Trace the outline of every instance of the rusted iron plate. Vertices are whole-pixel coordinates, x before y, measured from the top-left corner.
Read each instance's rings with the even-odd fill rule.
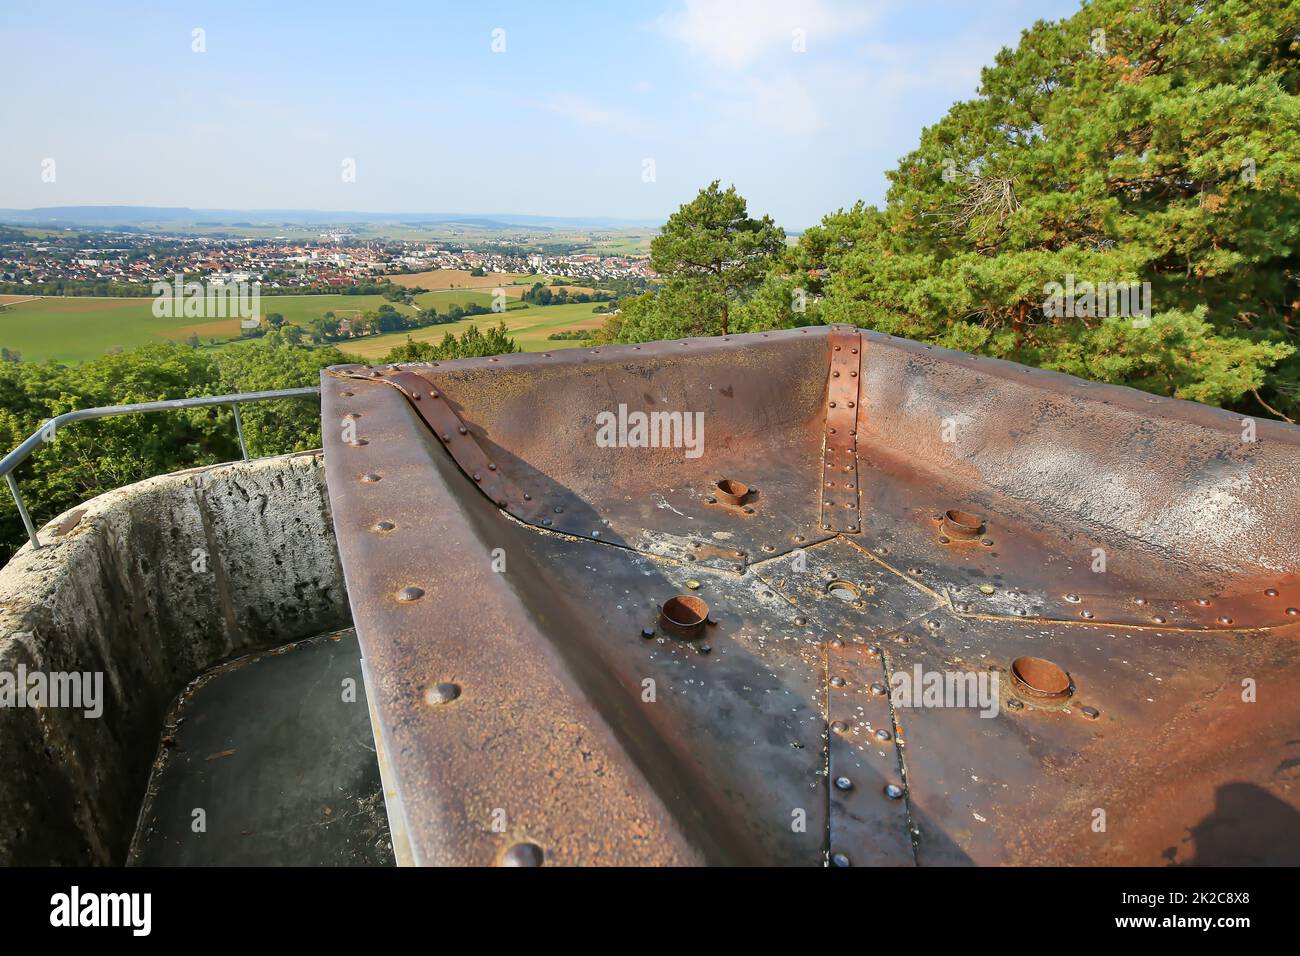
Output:
[[[465,480],[398,390],[379,382],[341,381],[325,376],[322,396],[331,505],[355,623],[371,679],[378,722],[394,774],[414,863],[482,865],[528,861],[539,851],[543,862],[561,864],[681,864],[701,859],[623,748],[595,703],[600,694],[581,692],[524,600],[491,565],[492,525],[502,519],[479,491],[461,487]],[[336,423],[353,413],[365,445],[343,446]]]
[[[552,530],[645,550],[656,548],[699,550],[702,564],[727,568],[830,536],[820,529],[820,457],[825,408],[827,329],[819,328],[745,336],[744,348],[737,350],[738,337],[689,339],[634,346],[576,349],[375,369],[340,367],[335,373],[388,380],[415,374],[443,396],[441,402],[475,441],[463,445],[469,472],[495,462],[501,479],[520,491],[505,508],[518,519]],[[742,481],[750,492],[743,503],[731,504],[719,495],[718,482]],[[637,442],[667,435],[671,446],[643,447]],[[653,431],[648,415],[667,415]],[[646,416],[647,430],[637,431],[638,416]],[[565,401],[554,400],[559,389],[567,392]]]
[[[1293,611],[1300,606],[1300,581],[1293,575],[1266,573],[1248,580],[1229,572],[1209,572],[1155,559],[1149,549],[1111,533],[1086,531],[1041,518],[1023,502],[987,488],[964,487],[941,474],[921,475],[913,464],[885,449],[873,448],[862,455],[864,473],[870,476],[871,502],[858,543],[891,567],[944,594],[964,613],[1144,627],[1181,627],[1197,629],[1250,629],[1286,626],[1300,619]],[[948,511],[979,518],[980,534],[964,539],[953,534],[946,523]]]
[[[824,531],[855,533],[860,529],[860,495],[857,456],[858,383],[861,365],[861,337],[855,328],[832,327],[828,340],[829,354],[821,494],[821,526]]]
[[[900,574],[883,561],[853,544],[846,537],[838,537],[755,565],[754,572],[776,591],[784,595],[792,605],[796,618],[813,616],[818,628],[858,643],[895,631],[945,603],[945,596],[904,573]]]
[[[879,648],[832,639],[828,644],[828,771],[830,803],[829,830],[830,864],[836,866],[910,866],[915,864],[902,772],[889,700],[889,680]]]
[[[998,678],[995,713],[969,694],[963,707],[951,700],[894,707],[908,783],[908,802],[916,832],[919,864],[974,864],[1141,865],[1300,862],[1300,834],[1278,822],[1294,812],[1295,727],[1300,714],[1291,638],[1277,635],[1248,640],[1233,634],[1178,631],[1144,632],[1137,641],[1131,633],[1072,624],[957,619],[939,612],[882,641],[893,675],[981,675]],[[1012,662],[1027,655],[1051,661],[1068,674],[1072,691],[1064,701],[1041,703],[1018,690],[1007,675]],[[1258,682],[1255,702],[1242,700],[1246,680]]]
[[[902,798],[886,804],[908,820],[918,862],[1150,862],[1184,858],[1186,836],[1300,809],[1288,776],[1300,698],[1296,655],[1297,505],[1300,487],[1300,430],[1260,423],[1256,444],[1238,449],[1231,415],[905,343],[882,335],[821,329],[368,370],[349,367],[328,374],[325,406],[327,460],[336,527],[383,736],[417,862],[493,862],[528,842],[552,862],[826,863],[841,833],[855,863],[883,852],[870,809],[837,800],[828,766],[886,767],[879,752],[836,751],[827,642],[882,646],[884,674],[1005,668],[1019,656],[1058,659],[1077,689],[1064,705],[979,716],[958,708],[895,709]],[[854,462],[861,497],[859,534],[819,527],[835,336],[861,337]],[[597,442],[598,414],[623,410],[704,413],[702,452]],[[704,600],[717,623],[670,636],[660,628],[660,605],[676,595]],[[1077,830],[1077,813],[1098,794],[1122,815],[1104,844]],[[462,675],[466,691],[446,705],[420,705],[420,693]],[[1240,682],[1258,672],[1272,697],[1239,710]],[[1199,782],[1181,800],[1162,758]],[[482,828],[483,814],[498,808],[513,822],[509,834]],[[340,425],[349,410],[367,444],[344,445]],[[1240,830],[1259,855],[1260,826]],[[1261,814],[1240,812],[1257,797]]]

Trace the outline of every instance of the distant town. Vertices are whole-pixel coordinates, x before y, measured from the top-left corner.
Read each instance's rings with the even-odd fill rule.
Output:
[[[153,282],[172,281],[177,274],[219,285],[225,283],[259,283],[263,294],[282,292],[341,291],[354,286],[368,286],[388,276],[443,270],[467,271],[474,276],[536,274],[573,280],[589,285],[620,279],[646,279],[654,276],[647,256],[535,251],[526,236],[509,240],[408,241],[359,237],[347,231],[323,232],[314,238],[262,238],[186,236],[160,232],[122,231],[39,231],[0,227],[0,280],[4,292],[30,291],[36,294],[109,294],[146,295]]]

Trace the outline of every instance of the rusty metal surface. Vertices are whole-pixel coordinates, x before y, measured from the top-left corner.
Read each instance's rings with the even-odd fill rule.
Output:
[[[857,449],[858,381],[861,364],[861,337],[853,330],[834,327],[828,337],[829,357],[821,497],[822,530],[852,533],[858,532],[860,523]]]
[[[1300,861],[1300,648],[1300,429],[1259,421],[1247,443],[1236,415],[838,327],[380,368],[338,367],[323,375],[323,431],[334,520],[377,718],[414,863],[1167,864]],[[968,706],[895,706],[871,686],[927,672],[999,676],[996,714]],[[601,444],[600,414],[656,411],[703,415],[702,448]],[[1043,703],[1006,675],[1019,657],[1041,657],[1070,675],[1070,692]],[[675,631],[660,615],[670,598],[708,606],[708,622]]]
[[[904,866],[914,864],[913,846],[895,726],[889,699],[889,680],[882,651],[874,645],[861,645],[835,638],[828,643],[828,772],[830,804],[829,837],[832,866]]]

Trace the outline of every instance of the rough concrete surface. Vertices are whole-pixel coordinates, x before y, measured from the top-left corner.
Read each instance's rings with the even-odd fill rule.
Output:
[[[355,632],[347,629],[237,659],[202,674],[185,689],[169,715],[127,865],[362,866],[394,863]]]
[[[219,662],[350,625],[350,616],[331,523],[321,454],[312,452],[167,474],[108,492],[79,507],[85,513],[73,524],[74,510],[49,522],[41,532],[42,550],[25,546],[0,572],[0,673],[98,672],[103,675],[103,713],[97,720],[69,707],[0,707],[0,865],[118,864],[125,860],[168,706],[191,679]]]

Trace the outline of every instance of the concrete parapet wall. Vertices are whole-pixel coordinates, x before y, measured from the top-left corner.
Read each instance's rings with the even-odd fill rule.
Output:
[[[0,675],[70,673],[102,674],[102,715],[95,719],[69,707],[0,706],[0,865],[116,864],[124,860],[168,705],[194,676],[223,660],[349,625],[350,617],[328,506],[322,457],[318,452],[216,466],[164,475],[106,493],[49,523],[41,533],[42,550],[25,547],[0,571]]]

